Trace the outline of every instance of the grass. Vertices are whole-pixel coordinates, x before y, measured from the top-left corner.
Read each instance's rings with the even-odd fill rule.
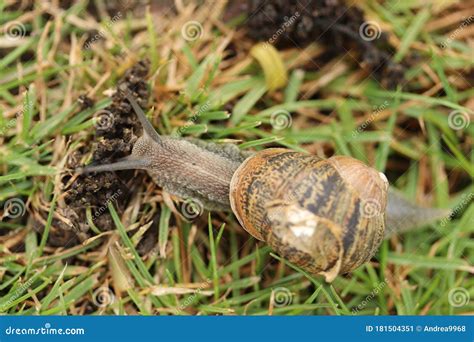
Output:
[[[473,185],[473,124],[454,130],[447,115],[456,111],[469,120],[473,114],[472,49],[463,33],[444,49],[440,48],[462,23],[463,7],[418,6],[413,3],[389,1],[364,5],[368,15],[388,29],[397,51],[394,58],[401,60],[416,51],[421,61],[407,71],[407,81],[412,90],[384,90],[374,79],[363,74],[346,54],[326,63],[322,67],[336,63],[344,68],[327,68],[325,73],[315,71],[310,61],[325,47],[314,44],[303,51],[296,48],[280,51],[290,76],[285,87],[268,92],[263,72],[248,52],[252,44],[241,32],[219,20],[220,5],[188,6],[177,15],[146,9],[145,21],[124,11],[122,20],[111,23],[102,5],[78,1],[64,11],[36,3],[32,8],[18,9],[0,1],[0,27],[3,31],[12,20],[28,33],[12,40],[0,38],[0,211],[10,199],[22,200],[26,212],[15,218],[3,216],[0,222],[0,311],[9,314],[124,314],[355,315],[408,314],[412,315],[473,314],[472,299],[460,306],[453,305],[453,292],[474,298]],[[60,177],[72,172],[64,166],[77,150],[91,151],[94,131],[93,114],[111,103],[106,94],[129,67],[143,57],[151,58],[152,72],[148,81],[152,95],[149,114],[161,135],[178,131],[182,135],[238,144],[241,149],[256,150],[271,146],[282,146],[323,156],[349,154],[385,172],[394,186],[420,204],[454,209],[453,217],[383,242],[376,258],[347,276],[339,276],[331,285],[295,267],[246,234],[231,215],[218,212],[205,213],[191,222],[184,221],[162,191],[151,183],[139,184],[124,213],[118,212],[113,203],[106,203],[116,229],[108,232],[94,225],[89,214],[90,231],[81,244],[53,247],[47,242],[54,221],[64,209],[64,190]],[[159,231],[155,247],[143,257],[136,248],[148,229]],[[192,20],[202,23],[202,36],[190,42],[182,37],[182,26]],[[97,100],[93,108],[81,110],[76,101],[82,93]],[[101,38],[88,49],[81,48],[91,30],[101,31]],[[443,22],[447,13],[457,17],[457,21]],[[275,123],[275,113],[280,113],[283,124]],[[323,75],[326,79],[324,86],[317,85]],[[191,126],[186,123],[198,113]],[[158,222],[150,220],[160,212]],[[95,17],[87,8],[95,7]]]

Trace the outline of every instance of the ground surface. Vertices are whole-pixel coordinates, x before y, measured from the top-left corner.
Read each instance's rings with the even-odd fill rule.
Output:
[[[350,3],[348,11],[326,7],[316,19],[303,8],[271,7],[273,15],[262,15],[259,1],[251,1],[248,9],[235,2],[226,8],[224,2],[156,2],[151,7],[125,0],[108,9],[100,2],[5,2],[0,3],[0,284],[0,312],[28,314],[285,314],[351,315],[356,314],[472,314],[474,310],[474,243],[473,169],[474,51],[474,2],[440,2],[371,1],[359,6],[365,17]],[[132,90],[159,132],[237,144],[243,150],[256,150],[266,147],[283,146],[327,157],[336,154],[351,155],[385,172],[391,184],[419,204],[453,209],[453,215],[423,228],[385,241],[374,259],[348,276],[340,276],[331,284],[297,270],[245,233],[231,214],[202,211],[197,204],[165,194],[144,172],[125,171],[88,177],[75,175],[74,168],[87,163],[110,162],[129,154],[135,138],[142,132],[128,104],[115,89],[124,87]],[[261,66],[249,53],[259,39],[277,45],[289,79],[278,89],[268,89]],[[315,19],[317,31],[298,25]]]

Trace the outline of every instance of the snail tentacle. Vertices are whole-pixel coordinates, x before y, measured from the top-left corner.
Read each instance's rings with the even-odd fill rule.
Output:
[[[128,156],[114,163],[109,164],[95,165],[91,165],[84,167],[77,168],[76,172],[82,174],[94,172],[114,171],[136,169],[148,169],[151,165],[150,161],[148,160],[136,158],[132,156]]]
[[[128,91],[126,91],[125,96],[131,105],[139,120],[143,128],[144,134],[145,134],[155,142],[157,143],[161,142],[161,138],[152,125],[146,117],[146,115],[142,109],[134,99]]]

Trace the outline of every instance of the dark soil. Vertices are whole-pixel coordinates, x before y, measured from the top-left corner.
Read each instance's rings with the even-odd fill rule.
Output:
[[[114,224],[107,208],[108,202],[113,202],[115,207],[120,213],[126,206],[132,190],[138,182],[134,171],[121,171],[119,172],[107,172],[79,175],[66,191],[65,198],[66,207],[57,209],[60,214],[71,221],[71,225],[54,219],[48,242],[52,246],[72,246],[88,237],[89,226],[86,217],[86,208],[90,206],[94,224],[102,231],[114,229]],[[106,115],[108,120],[106,125],[96,123],[96,138],[93,144],[93,151],[92,164],[100,164],[111,163],[130,154],[135,140],[142,132],[141,126],[129,103],[121,91],[117,91],[112,97],[112,104],[99,113]],[[117,89],[128,90],[142,107],[146,107],[149,96],[146,80],[149,69],[149,61],[141,61],[128,70],[117,84]],[[81,159],[81,154],[85,154],[89,151],[78,151],[76,156],[70,158],[68,168],[75,168],[80,166],[77,161]],[[91,99],[81,96],[78,100],[82,108],[90,107],[93,103]],[[63,183],[67,184],[72,175],[68,174],[63,179]]]
[[[323,43],[327,46],[330,54],[334,56],[346,54],[350,50],[356,52],[355,56],[357,63],[371,74],[386,88],[393,88],[404,82],[404,66],[392,61],[393,49],[388,42],[386,34],[382,32],[371,32],[378,36],[372,40],[364,40],[359,32],[360,28],[366,21],[361,10],[355,7],[347,7],[343,1],[337,0],[300,0],[296,1],[278,0],[248,0],[246,8],[248,16],[245,26],[248,30],[248,35],[255,40],[267,41],[279,47],[303,47],[313,42]]]

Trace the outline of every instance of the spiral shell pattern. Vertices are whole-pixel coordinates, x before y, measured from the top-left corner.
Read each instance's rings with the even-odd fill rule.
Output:
[[[326,160],[313,156],[285,149],[267,149],[247,159],[237,170],[232,179],[230,193],[231,206],[241,225],[253,236],[268,243],[277,253],[310,273],[324,275],[327,281],[331,281],[339,274],[350,272],[371,258],[375,253],[383,239],[385,212],[388,184],[386,178],[377,171],[350,157],[334,157]],[[381,209],[364,216],[363,206],[369,200]]]

